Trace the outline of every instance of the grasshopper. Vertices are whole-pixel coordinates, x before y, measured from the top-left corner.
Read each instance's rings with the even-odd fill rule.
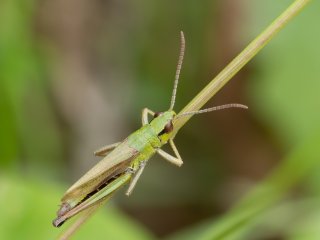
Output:
[[[124,185],[130,183],[125,195],[129,196],[132,192],[145,167],[148,160],[156,153],[171,163],[180,167],[183,163],[182,159],[173,141],[173,130],[177,119],[184,116],[198,114],[232,107],[239,108],[247,108],[246,106],[239,104],[232,103],[205,109],[197,111],[187,112],[177,115],[173,109],[175,102],[178,83],[185,50],[185,40],[183,32],[181,30],[180,51],[169,110],[162,112],[154,112],[145,107],[142,112],[142,127],[134,132],[121,142],[106,146],[94,152],[95,155],[105,157],[68,189],[62,198],[60,208],[57,213],[57,217],[53,221],[53,226],[58,227],[75,215],[85,210],[91,211],[109,199],[117,189]],[[169,142],[174,154],[173,156],[160,148]],[[153,116],[153,120],[149,121],[149,115]]]

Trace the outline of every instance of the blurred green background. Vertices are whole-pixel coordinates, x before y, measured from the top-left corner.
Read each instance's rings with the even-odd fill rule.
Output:
[[[179,31],[183,29],[186,39],[186,53],[175,107],[177,112],[194,97],[223,67],[293,1],[288,0],[276,1],[235,0],[197,1],[70,1],[1,0],[0,6],[0,239],[54,239],[68,224],[57,230],[51,225],[64,191],[85,172],[99,160],[91,153],[101,146],[122,140],[130,133],[140,127],[141,109],[146,107],[159,111],[168,109],[179,48]],[[295,19],[206,106],[235,102],[249,105],[249,111],[232,109],[195,117],[177,134],[176,143],[184,161],[183,167],[177,168],[155,156],[149,163],[133,194],[128,198],[121,191],[75,235],[75,239],[320,239],[320,93],[320,56],[319,1],[314,1]]]

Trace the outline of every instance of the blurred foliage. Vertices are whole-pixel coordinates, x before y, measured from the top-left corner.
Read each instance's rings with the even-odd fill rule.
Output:
[[[252,101],[256,108],[262,121],[266,122],[272,127],[275,134],[279,134],[278,139],[287,147],[302,141],[315,131],[320,121],[320,113],[316,110],[319,106],[319,98],[318,89],[320,89],[319,73],[318,68],[320,48],[314,46],[320,41],[320,30],[310,26],[315,22],[319,19],[316,9],[320,4],[314,1],[308,9],[299,16],[283,31],[285,36],[280,36],[270,43],[258,58],[259,66],[252,79],[249,85]],[[254,3],[256,11],[252,13],[257,13],[263,11],[271,13],[274,7],[270,1],[265,4]],[[254,25],[255,29],[261,28],[261,24],[256,20]],[[254,14],[253,19],[259,19],[259,15]],[[284,1],[289,3],[292,1]]]
[[[284,159],[270,176],[256,186],[240,201],[227,213],[222,216],[218,222],[216,219],[207,221],[193,229],[188,229],[172,236],[170,239],[272,239],[278,236],[279,231],[289,239],[318,239],[320,235],[319,228],[319,222],[311,221],[315,219],[319,209],[318,203],[319,197],[313,194],[309,194],[303,198],[299,197],[288,196],[287,193],[298,185],[302,186],[308,183],[310,172],[312,172],[320,167],[319,157],[320,153],[317,147],[320,141],[320,130],[313,137],[307,140]]]
[[[31,178],[26,178],[27,182],[19,177],[5,174],[0,179],[1,183],[0,188],[0,193],[2,197],[0,199],[1,206],[0,208],[1,212],[0,219],[1,223],[0,239],[52,239],[58,236],[66,227],[62,227],[58,230],[53,231],[53,226],[49,223],[51,222],[53,213],[57,210],[57,204],[56,199],[60,199],[59,198],[63,189],[49,183],[40,183],[36,180]],[[124,215],[109,204],[108,211],[102,210],[88,221],[82,229],[75,235],[77,239],[89,239],[93,237],[93,231],[95,239],[142,239],[153,239],[152,235],[128,217]],[[100,228],[102,231],[95,231]],[[107,232],[101,229],[108,229]]]
[[[61,196],[65,188],[97,160],[89,160],[93,147],[123,138],[140,124],[140,109],[147,106],[153,109],[165,109],[169,104],[173,76],[178,49],[178,33],[182,29],[186,32],[187,48],[177,99],[177,110],[187,103],[237,52],[293,1],[201,1],[153,2],[147,1],[120,3],[111,1],[97,2],[4,0],[0,4],[0,220],[0,239],[52,239],[62,231],[51,226]],[[151,161],[132,197],[128,200],[119,193],[114,202],[120,203],[121,211],[110,202],[106,210],[101,210],[76,234],[75,239],[154,239],[165,236],[169,239],[320,239],[319,174],[320,114],[317,110],[320,102],[319,38],[320,32],[315,23],[319,22],[319,1],[314,1],[276,37],[248,67],[217,96],[217,102],[239,101],[250,106],[247,113],[216,113],[192,120],[177,137],[177,144],[185,162],[183,168],[177,169],[156,159]]]
[[[45,70],[44,59],[38,54],[39,50],[38,42],[33,35],[35,7],[33,1],[2,1],[0,11],[0,67],[1,75],[0,88],[1,98],[0,111],[5,114],[1,118],[0,153],[1,165],[11,168],[20,168],[22,163],[24,170],[40,173],[44,169],[50,168],[51,172],[46,172],[45,175],[52,174],[61,156],[62,142],[60,138],[52,105],[49,101],[47,83],[44,72]]]

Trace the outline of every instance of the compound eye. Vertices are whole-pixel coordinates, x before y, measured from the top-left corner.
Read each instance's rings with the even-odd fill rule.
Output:
[[[169,122],[165,125],[164,132],[167,133],[171,132],[173,129],[173,125],[171,120],[170,122]]]
[[[173,126],[172,121],[171,121],[167,123],[164,128],[158,135],[159,136],[163,135],[163,134],[171,132],[173,130]]]
[[[153,119],[157,118],[158,117],[164,113],[162,112],[156,112],[153,117]]]

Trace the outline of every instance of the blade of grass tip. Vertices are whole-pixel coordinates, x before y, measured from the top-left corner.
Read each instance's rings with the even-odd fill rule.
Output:
[[[202,91],[181,110],[180,114],[187,112],[194,111],[198,110],[220,90],[229,80],[251,60],[273,37],[295,16],[312,0],[296,0],[257,37],[236,57],[205,87]],[[192,116],[192,115],[179,118],[175,121],[174,136],[179,130]]]

